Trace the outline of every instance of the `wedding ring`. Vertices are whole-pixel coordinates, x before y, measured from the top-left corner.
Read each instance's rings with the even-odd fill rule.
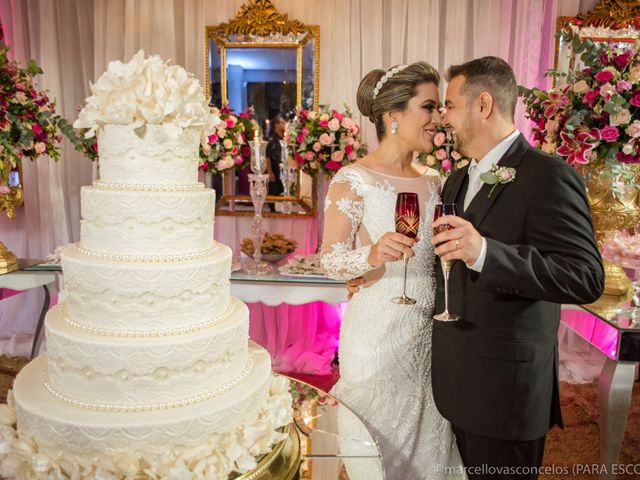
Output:
[[[456,250],[460,249],[460,244],[459,240],[457,240],[455,241],[456,249]]]

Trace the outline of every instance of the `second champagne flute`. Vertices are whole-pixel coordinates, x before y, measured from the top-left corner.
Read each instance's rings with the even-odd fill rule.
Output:
[[[458,321],[461,316],[448,312],[448,289],[449,277],[453,261],[443,261],[441,258],[441,266],[443,271],[444,277],[445,308],[442,313],[434,315],[434,319],[441,321]],[[457,216],[456,205],[454,204],[438,204],[435,206],[434,217],[434,222],[442,216],[447,215]],[[434,236],[452,228],[449,224],[445,224],[433,229]]]
[[[395,211],[395,222],[396,232],[404,235],[410,238],[415,239],[417,235],[419,226],[419,213],[418,194],[411,192],[398,192]],[[416,300],[411,298],[406,295],[406,287],[407,267],[408,257],[403,254],[404,270],[403,292],[402,296],[393,298],[391,301],[397,304],[415,304]]]

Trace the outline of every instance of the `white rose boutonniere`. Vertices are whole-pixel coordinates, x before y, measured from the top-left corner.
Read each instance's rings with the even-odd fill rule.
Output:
[[[506,184],[515,181],[516,175],[516,169],[509,167],[499,167],[494,164],[491,168],[491,170],[480,175],[480,179],[485,183],[493,186],[488,195],[489,199],[497,186],[501,184]]]

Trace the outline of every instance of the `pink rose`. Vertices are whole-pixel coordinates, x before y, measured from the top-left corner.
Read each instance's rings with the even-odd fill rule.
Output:
[[[244,162],[244,158],[240,155],[237,155],[235,159],[235,163],[236,165],[240,165]]]
[[[627,50],[621,54],[615,56],[613,60],[614,64],[620,69],[622,69],[628,64],[630,59],[634,56],[636,52],[634,50],[630,49],[631,50]]]
[[[443,160],[441,163],[441,165],[442,169],[446,172],[450,171],[452,167],[452,162],[449,160]]]
[[[627,78],[629,82],[633,84],[638,83],[640,80],[640,65],[635,66],[629,70]]]
[[[17,82],[15,85],[16,90],[20,91],[24,91],[25,89],[25,87],[23,83]]]
[[[208,138],[208,142],[211,144],[213,144],[217,142],[219,138],[218,135],[214,134],[210,134]]]
[[[334,170],[339,170],[342,166],[342,164],[331,160],[332,161],[328,161],[325,165],[327,169]]]
[[[328,128],[329,125],[329,121],[327,120],[321,120],[320,122],[320,126],[323,128]]]
[[[333,161],[340,162],[343,160],[344,156],[343,152],[339,151],[335,151],[331,156],[331,158]]]
[[[335,119],[331,119],[328,124],[328,128],[332,131],[336,131],[339,130],[340,126],[340,123],[338,119],[334,118]]]
[[[640,163],[640,156],[636,157],[631,154],[626,154],[622,152],[618,152],[616,155],[617,160],[623,163],[627,163],[632,164]]]
[[[353,143],[353,147],[356,151],[357,150],[359,149],[361,144],[360,143],[359,141],[355,140]]]
[[[640,137],[640,121],[638,120],[635,121],[629,125],[625,131],[630,137],[636,138]]]
[[[351,128],[351,132],[353,135],[357,135],[359,131],[359,126],[356,124],[354,124]]]
[[[353,161],[357,159],[357,152],[353,151],[348,154],[347,155],[348,160]]]
[[[301,132],[304,136],[308,136],[310,133],[311,132],[307,129],[309,128],[304,127],[301,130]]]
[[[512,173],[508,170],[506,169],[501,171],[499,176],[502,181],[509,181],[512,177]]]
[[[600,130],[601,136],[602,139],[606,142],[610,143],[616,141],[619,137],[620,134],[618,129],[614,126],[606,126]]]
[[[224,138],[226,134],[226,126],[223,126],[227,124],[225,124],[221,123],[217,128],[216,132],[218,137],[220,138]]]
[[[612,84],[606,83],[600,87],[600,95],[608,102],[611,98],[616,92],[616,91]]]
[[[230,128],[234,128],[237,123],[237,119],[236,117],[232,115],[233,116],[228,117],[226,121],[227,127]]]
[[[38,124],[33,124],[31,128],[33,133],[37,136],[38,136],[44,133],[44,129]]]
[[[333,109],[332,112],[333,115],[339,122],[343,120],[344,116],[337,111],[338,110]]]
[[[305,160],[301,154],[297,152],[296,152],[294,156],[295,159],[298,164],[301,165],[305,162]]]
[[[347,144],[345,147],[345,155],[349,155],[354,149],[352,144]]]
[[[314,159],[315,155],[313,152],[309,151],[308,150],[305,154],[305,159],[308,161],[310,161]]]
[[[606,83],[610,81],[614,78],[614,74],[611,70],[609,66],[599,72],[594,76],[597,81],[601,83]]]
[[[330,135],[326,133],[323,133],[319,138],[319,142],[323,145],[329,145],[333,143],[333,141]]]
[[[5,185],[0,185],[0,195],[9,194],[11,191],[10,187],[9,187]]]
[[[598,91],[596,90],[591,90],[584,95],[582,102],[590,106],[594,105],[593,104],[597,99],[599,95]]]
[[[629,123],[631,119],[631,115],[629,109],[623,109],[616,114],[611,116],[610,117],[609,122],[611,126],[625,125]]]
[[[207,162],[203,162],[205,163],[200,164],[198,168],[199,168],[200,171],[206,171],[208,167],[208,163]]]
[[[305,138],[305,136],[301,133],[296,136],[296,141],[298,144],[302,144],[304,142]]]
[[[436,158],[441,161],[447,159],[447,152],[443,149],[438,149],[435,153]]]
[[[319,152],[322,148],[322,146],[319,142],[315,142],[312,147],[315,152]]]
[[[461,159],[462,157],[462,155],[458,152],[456,150],[452,150],[451,155],[452,159],[457,161]]]
[[[627,91],[632,89],[632,86],[630,82],[623,80],[619,80],[616,84],[616,90],[619,92]]]
[[[346,117],[344,117],[341,122],[342,127],[343,127],[348,130],[352,128],[355,122],[354,122],[352,118]]]
[[[444,144],[446,137],[445,133],[441,132],[437,132],[433,139],[433,141],[434,145],[438,147]]]
[[[34,147],[36,152],[36,153],[41,154],[45,153],[47,149],[45,143],[41,142],[37,142]]]
[[[575,93],[579,94],[583,94],[589,91],[589,87],[585,80],[580,80],[573,85],[572,89]]]
[[[640,107],[640,90],[635,90],[632,97],[629,101],[630,104],[637,107]]]

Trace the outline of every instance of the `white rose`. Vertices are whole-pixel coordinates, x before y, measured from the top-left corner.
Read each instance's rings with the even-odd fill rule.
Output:
[[[309,119],[314,120],[317,118],[317,112],[315,111],[311,111],[310,113],[309,111],[308,117]]]
[[[599,91],[600,95],[604,98],[607,99],[614,95],[616,92],[616,90],[614,86],[608,83],[607,83],[603,85],[602,85]]]
[[[580,81],[574,84],[572,88],[573,91],[578,94],[583,94],[590,90],[590,88],[586,81],[582,80],[580,80]]]
[[[275,376],[271,382],[270,391],[270,395],[278,395],[287,392],[289,389],[289,381],[286,377],[280,376]]]
[[[427,155],[426,160],[426,162],[427,166],[432,167],[436,164],[436,158],[432,155]]]
[[[629,123],[631,119],[631,115],[629,109],[623,109],[616,114],[610,117],[610,125],[615,126],[624,125]]]
[[[629,125],[625,131],[628,135],[634,138],[636,138],[640,137],[640,122],[639,120],[635,120],[634,122]]]
[[[328,126],[331,131],[335,131],[339,130],[340,126],[340,122],[335,118],[334,118],[330,120]]]
[[[321,114],[319,118],[320,121],[328,121],[329,119],[329,115],[327,114]]]
[[[622,151],[623,153],[628,155],[632,154],[634,150],[633,145],[627,143],[622,147]]]
[[[138,459],[135,455],[128,453],[123,453],[115,459],[114,463],[115,467],[125,476],[132,477],[139,472],[139,463]]]
[[[0,425],[12,426],[16,424],[16,417],[15,410],[7,405],[3,403],[0,407]]]

